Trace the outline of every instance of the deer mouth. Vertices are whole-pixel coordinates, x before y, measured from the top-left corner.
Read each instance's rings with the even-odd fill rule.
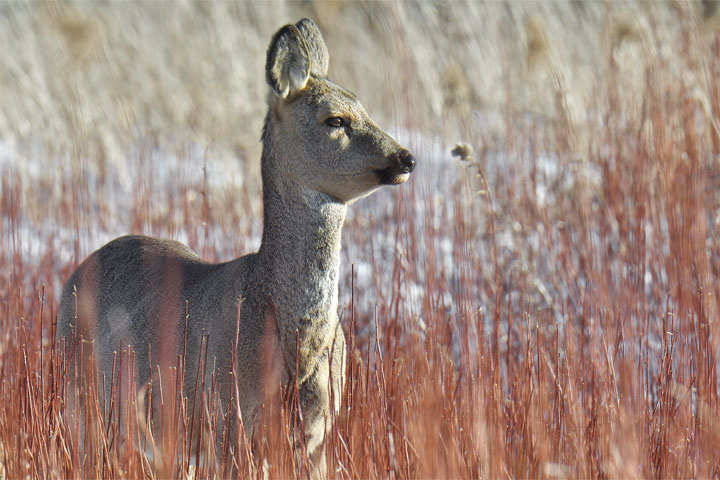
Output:
[[[410,176],[409,172],[398,172],[391,168],[385,168],[387,169],[375,170],[374,172],[377,177],[382,185],[397,185],[403,183],[408,180],[409,176]]]
[[[381,184],[386,185],[395,185],[400,184],[408,180],[410,173],[414,170],[416,163],[414,156],[408,150],[402,150],[387,157],[390,163],[389,167],[382,169],[378,169],[374,171]]]

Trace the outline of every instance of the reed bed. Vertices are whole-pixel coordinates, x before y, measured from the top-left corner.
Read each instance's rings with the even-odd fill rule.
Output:
[[[351,206],[344,233],[340,315],[349,346],[346,388],[327,443],[328,470],[333,478],[720,478],[720,87],[720,32],[712,5],[676,2],[653,9],[641,4],[571,6],[568,14],[554,11],[561,3],[507,20],[498,5],[377,4],[282,5],[284,15],[314,15],[331,42],[331,62],[353,48],[332,25],[352,20],[361,37],[390,46],[365,84],[347,60],[338,59],[337,76],[364,99],[418,157],[418,169],[408,184],[382,191]],[[247,80],[252,105],[230,95],[227,105],[216,105],[212,92],[201,91],[219,118],[190,103],[185,111],[164,91],[158,94],[165,110],[144,117],[122,86],[143,83],[114,62],[113,36],[80,5],[67,10],[54,3],[38,14],[27,4],[1,7],[19,25],[45,22],[57,14],[70,56],[101,58],[101,68],[90,66],[58,89],[70,98],[35,97],[50,132],[42,133],[42,123],[21,124],[28,99],[12,104],[0,121],[0,251],[0,478],[229,478],[305,478],[308,459],[292,455],[301,418],[291,386],[266,401],[251,439],[235,426],[246,420],[216,398],[218,375],[196,378],[203,392],[191,412],[182,390],[185,359],[179,356],[165,373],[172,388],[140,398],[119,372],[132,372],[133,352],[118,351],[115,376],[99,378],[83,359],[92,354],[92,344],[82,344],[79,352],[54,336],[61,283],[84,256],[114,236],[131,231],[180,239],[209,260],[226,260],[257,249],[262,229],[257,147],[246,135],[258,137],[263,85]],[[268,7],[226,4],[243,11],[226,19],[203,3],[190,12],[203,21],[260,54],[279,24]],[[90,110],[82,88],[98,71],[116,89],[98,88],[96,95],[119,95],[111,105],[128,107],[125,131],[111,110]],[[486,12],[500,40],[507,39],[498,27],[512,25],[520,40],[501,44],[496,63],[475,23]],[[569,43],[587,40],[589,57],[572,64]],[[445,68],[436,68],[439,48],[460,41],[460,51],[447,51]],[[162,86],[150,77],[137,95],[151,97]],[[250,123],[223,124],[220,119],[243,112]],[[498,76],[481,76],[482,66],[491,60]],[[207,70],[194,85],[212,88]],[[134,394],[120,402],[118,391],[126,388]],[[367,24],[382,17],[380,33]],[[362,64],[376,60],[363,49]],[[578,33],[589,22],[595,29]]]

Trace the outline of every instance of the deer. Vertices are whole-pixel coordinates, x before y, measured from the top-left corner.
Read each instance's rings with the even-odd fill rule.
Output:
[[[205,348],[205,369],[217,368],[223,405],[238,405],[246,435],[250,434],[270,373],[263,359],[268,338],[272,339],[275,381],[283,385],[296,384],[304,422],[304,436],[315,479],[326,476],[324,441],[330,428],[330,412],[338,413],[345,380],[346,343],[338,314],[338,299],[341,235],[348,205],[385,185],[404,184],[417,164],[414,156],[372,120],[354,94],[327,78],[329,54],[319,28],[308,18],[283,26],[272,38],[266,55],[267,109],[262,135],[261,171],[264,207],[262,240],[258,251],[224,263],[208,263],[180,242],[137,235],[118,237],[95,251],[74,270],[63,287],[57,322],[57,338],[91,343],[95,358],[94,369],[111,378],[116,352],[127,346],[134,350],[134,382],[140,389],[155,381],[153,370],[162,362],[170,363],[181,353],[186,360],[185,395],[194,399],[200,352]],[[227,380],[235,362],[235,387]]]

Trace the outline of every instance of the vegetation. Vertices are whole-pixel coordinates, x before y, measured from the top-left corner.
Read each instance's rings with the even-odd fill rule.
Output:
[[[57,298],[66,275],[91,251],[116,235],[133,232],[179,239],[209,260],[225,260],[255,249],[260,239],[259,138],[264,98],[262,67],[266,39],[282,24],[306,15],[315,17],[330,47],[332,75],[359,94],[372,116],[381,119],[418,158],[418,168],[408,184],[380,192],[351,206],[344,233],[340,311],[349,346],[348,378],[341,409],[328,442],[329,471],[337,478],[615,477],[710,478],[720,475],[720,155],[720,35],[712,3],[571,4],[374,4],[138,4],[135,9],[110,5],[16,4],[0,6],[0,39],[14,53],[0,60],[0,251],[0,477],[225,477],[233,468],[248,476],[291,477],[305,470],[292,462],[291,425],[302,420],[292,409],[292,387],[281,402],[269,400],[256,437],[211,439],[229,410],[212,395],[215,378],[197,378],[207,386],[201,410],[185,413],[182,391],[152,392],[152,401],[165,405],[161,436],[135,423],[139,409],[96,395],[105,379],[93,379],[54,338]],[[84,423],[63,408],[84,397]],[[130,368],[133,358],[118,352],[118,368]],[[183,358],[167,375],[183,377]]]

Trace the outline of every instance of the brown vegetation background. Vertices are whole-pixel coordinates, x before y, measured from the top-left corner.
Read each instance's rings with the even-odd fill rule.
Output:
[[[253,453],[239,440],[220,456],[206,443],[201,455],[191,455],[192,437],[199,431],[178,420],[160,456],[115,440],[119,422],[100,403],[86,412],[86,426],[65,412],[73,369],[53,339],[53,322],[62,283],[79,261],[112,237],[131,232],[180,239],[208,260],[226,260],[257,249],[261,232],[260,135],[265,106],[264,57],[270,36],[282,25],[308,15],[318,23],[330,50],[330,77],[356,93],[373,117],[418,155],[418,169],[408,184],[378,193],[351,206],[345,230],[341,285],[341,320],[350,340],[349,378],[342,411],[328,440],[330,473],[341,478],[614,477],[708,478],[720,476],[720,402],[718,380],[720,345],[720,9],[716,2],[177,2],[0,2],[0,399],[0,477],[135,476],[222,476],[234,468],[261,476],[252,466],[265,460],[271,478],[296,475],[285,429],[264,437]],[[218,419],[209,414],[198,419],[208,433]],[[133,429],[137,445],[148,445],[148,434]]]

